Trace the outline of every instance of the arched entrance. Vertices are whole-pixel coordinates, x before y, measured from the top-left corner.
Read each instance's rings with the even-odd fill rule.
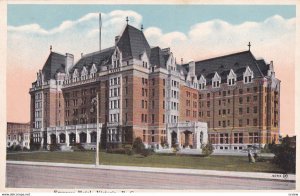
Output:
[[[184,147],[192,147],[193,143],[192,132],[187,130],[183,132],[184,134]]]
[[[97,137],[97,133],[95,132],[91,132],[90,136],[91,134],[91,143],[96,143]]]
[[[62,132],[59,136],[59,143],[65,143],[66,141],[66,135],[63,133]]]
[[[203,142],[203,132],[201,130],[200,135],[200,143],[202,146]]]
[[[82,131],[79,135],[80,143],[86,143],[87,139],[87,134],[83,132]]]
[[[75,133],[70,133],[69,136],[69,141],[70,145],[69,143],[70,146],[74,146],[76,142],[76,137]]]
[[[171,146],[174,147],[176,143],[177,144],[178,143],[177,140],[177,134],[174,130],[171,134],[171,138],[172,138],[171,142]]]
[[[50,140],[51,144],[56,144],[56,135],[55,134],[51,134],[50,136]]]

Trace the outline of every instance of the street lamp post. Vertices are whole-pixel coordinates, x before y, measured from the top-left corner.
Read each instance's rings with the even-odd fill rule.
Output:
[[[100,137],[99,128],[99,102],[98,91],[97,93],[97,97],[96,95],[97,103],[97,109],[96,107],[97,116],[96,125],[97,129],[96,142],[96,166],[100,165],[99,164],[99,135]]]
[[[96,96],[92,101],[92,102],[94,106],[96,101],[96,112],[97,116],[96,123],[96,128],[97,132],[96,137],[96,150],[95,161],[95,165],[98,166],[99,164],[99,144],[100,140],[99,142],[100,134],[101,134],[99,130],[99,94],[98,91]]]

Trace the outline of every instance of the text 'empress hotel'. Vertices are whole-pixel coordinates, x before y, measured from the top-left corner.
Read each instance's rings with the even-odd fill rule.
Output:
[[[45,146],[52,143],[59,143],[67,146],[81,143],[88,148],[93,147],[96,142],[96,127],[97,109],[93,101],[98,93],[99,113],[99,119],[101,131],[101,147],[119,147],[125,144],[131,144],[135,138],[140,137],[146,145],[156,148],[170,147],[177,143],[181,148],[200,148],[202,144],[210,142],[219,150],[231,149],[236,150],[245,148],[249,145],[262,145],[273,142],[278,142],[279,131],[280,93],[280,80],[276,79],[272,61],[269,65],[263,60],[256,60],[250,50],[200,61],[193,61],[186,64],[177,64],[173,55],[169,48],[150,47],[142,31],[127,24],[122,34],[116,37],[114,46],[94,53],[83,55],[75,65],[73,54],[61,54],[51,51],[49,56],[42,70],[37,73],[37,79],[30,90],[31,100],[31,131],[32,142],[41,144]]]

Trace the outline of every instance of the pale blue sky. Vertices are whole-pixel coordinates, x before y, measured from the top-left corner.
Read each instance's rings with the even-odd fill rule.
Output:
[[[143,18],[142,22],[145,28],[152,26],[160,27],[164,32],[175,31],[187,32],[192,25],[201,22],[213,19],[221,19],[233,24],[239,24],[245,21],[262,21],[269,17],[277,14],[287,19],[292,18],[296,16],[296,6],[292,5],[44,5],[19,5],[12,4],[8,6],[8,25],[17,26],[28,24],[36,23],[45,29],[50,29],[59,25],[62,21],[69,20],[75,20],[80,18],[90,12],[102,12],[107,13],[114,10],[133,10],[140,14]]]

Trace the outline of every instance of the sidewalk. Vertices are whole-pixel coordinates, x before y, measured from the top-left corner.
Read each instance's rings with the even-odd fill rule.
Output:
[[[272,173],[240,172],[228,171],[206,170],[190,169],[168,168],[145,167],[127,166],[123,166],[101,165],[97,166],[89,164],[80,164],[58,163],[39,162],[19,161],[6,161],[7,164],[31,165],[38,166],[61,167],[83,168],[92,169],[118,170],[126,171],[149,172],[159,173],[182,174],[194,175],[215,176],[225,177],[242,178],[248,178],[264,180],[272,180],[287,181],[291,181],[295,182],[296,176],[293,174],[283,175],[285,174]]]

